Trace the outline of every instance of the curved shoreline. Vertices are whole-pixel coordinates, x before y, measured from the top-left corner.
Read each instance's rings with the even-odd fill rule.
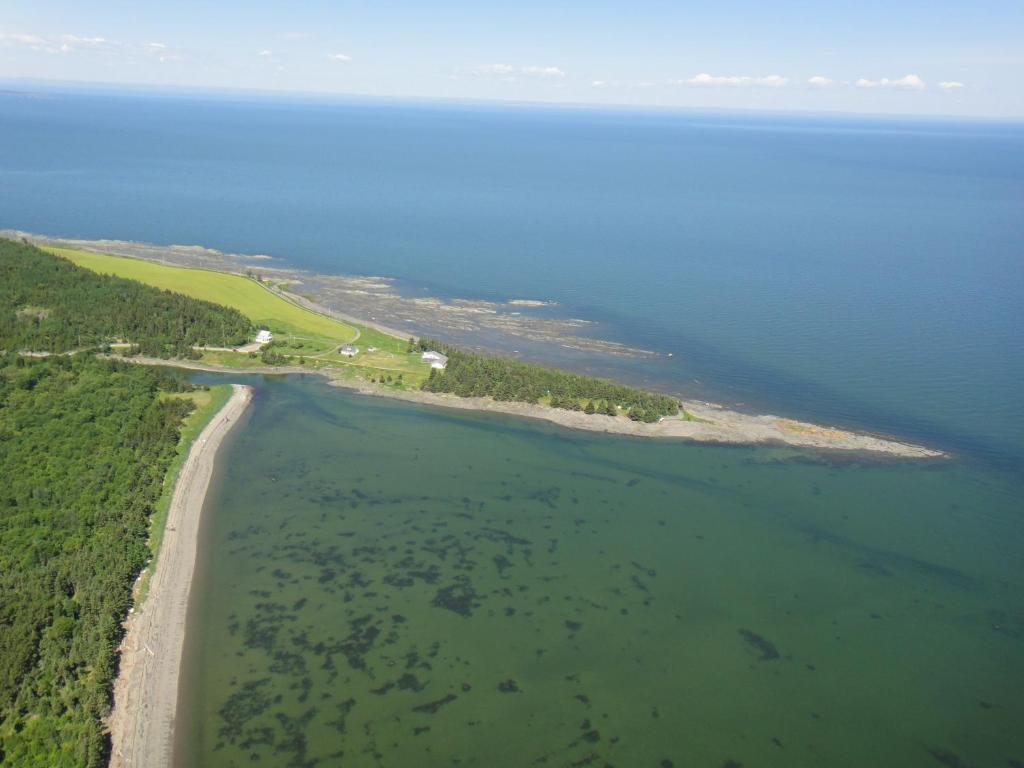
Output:
[[[769,415],[749,415],[707,403],[683,401],[684,409],[697,419],[691,422],[677,417],[667,417],[653,424],[632,421],[626,418],[583,413],[527,403],[499,401],[481,397],[462,398],[454,395],[411,390],[401,390],[367,382],[333,379],[328,370],[289,366],[257,366],[241,369],[183,360],[166,360],[158,358],[136,357],[123,359],[141,364],[157,365],[220,373],[267,375],[306,374],[326,377],[330,385],[353,390],[365,394],[454,409],[501,413],[548,421],[568,428],[645,438],[674,439],[702,443],[734,445],[778,444],[796,448],[877,454],[893,458],[917,459],[948,458],[949,453],[883,436],[872,435]]]
[[[107,722],[112,740],[110,768],[168,768],[171,764],[179,675],[184,639],[188,600],[196,558],[199,524],[205,496],[210,483],[217,450],[252,399],[252,387],[235,384],[229,400],[213,417],[194,441],[177,477],[168,512],[156,567],[151,576],[147,598],[127,617],[125,638],[121,643],[119,669],[114,686],[114,704]]]

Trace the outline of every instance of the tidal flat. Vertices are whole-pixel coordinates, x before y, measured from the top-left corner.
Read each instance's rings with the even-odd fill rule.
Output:
[[[854,463],[784,448],[709,447],[580,433],[497,414],[459,413],[339,391],[311,377],[254,379],[258,391],[246,422],[223,448],[204,516],[186,639],[175,760],[179,766],[709,766],[1012,766],[1024,763],[1024,706],[1017,691],[1024,667],[1019,479],[958,461],[940,467],[898,462]]]

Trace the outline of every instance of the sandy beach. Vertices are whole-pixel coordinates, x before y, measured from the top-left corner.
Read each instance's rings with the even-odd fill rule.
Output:
[[[165,768],[171,765],[174,725],[178,694],[178,679],[184,639],[188,600],[196,557],[198,532],[204,499],[210,482],[217,449],[252,399],[252,389],[246,386],[233,385],[233,395],[195,440],[178,476],[167,516],[166,527],[155,570],[151,575],[148,594],[141,607],[137,606],[126,622],[126,634],[120,650],[119,674],[114,686],[114,704],[108,723],[112,740],[111,767],[116,768]]]

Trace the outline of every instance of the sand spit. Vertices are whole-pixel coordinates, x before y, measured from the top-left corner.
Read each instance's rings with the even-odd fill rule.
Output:
[[[313,370],[298,366],[244,368],[244,373],[273,375],[292,374],[320,375],[328,377],[330,385],[354,390],[366,394],[455,409],[501,413],[544,420],[569,428],[647,438],[676,439],[695,442],[740,445],[765,444],[782,444],[799,448],[873,454],[895,458],[948,458],[948,453],[882,436],[876,436],[769,415],[752,415],[730,410],[710,403],[682,401],[686,412],[695,418],[667,417],[654,424],[634,422],[626,418],[583,413],[525,403],[496,401],[489,398],[464,398],[453,395],[400,389],[368,382],[332,379],[329,370]],[[239,369],[188,361],[141,357],[124,358],[133,362],[223,373],[240,373]]]
[[[178,475],[168,513],[165,532],[155,569],[152,573],[147,598],[127,619],[125,637],[121,647],[119,673],[114,685],[114,705],[108,723],[112,740],[111,768],[169,768],[171,762],[180,665],[183,647],[188,599],[196,557],[199,522],[218,447],[251,401],[252,388],[234,384],[232,396],[196,439]]]
[[[449,408],[502,413],[544,420],[569,428],[647,438],[676,439],[694,442],[745,445],[768,443],[783,444],[795,447],[881,454],[896,458],[930,458],[947,457],[945,453],[919,445],[767,415],[751,415],[725,409],[711,404],[684,402],[684,409],[696,420],[686,420],[680,417],[665,417],[659,422],[650,424],[632,421],[626,418],[584,413],[519,402],[501,402],[488,398],[463,398],[448,394],[396,390],[370,384],[365,386],[343,381],[330,381],[331,385],[356,389],[367,394],[376,394],[409,401]]]

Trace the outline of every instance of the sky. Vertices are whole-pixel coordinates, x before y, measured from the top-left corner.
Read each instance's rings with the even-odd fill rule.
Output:
[[[143,85],[315,92],[388,97],[475,99],[725,109],[783,110],[1024,118],[1024,0],[975,0],[971,2],[876,0],[762,0],[758,2],[564,1],[509,0],[499,3],[446,0],[427,2],[293,0],[289,3],[260,0],[174,1],[139,0],[0,0],[0,81],[47,80]]]

